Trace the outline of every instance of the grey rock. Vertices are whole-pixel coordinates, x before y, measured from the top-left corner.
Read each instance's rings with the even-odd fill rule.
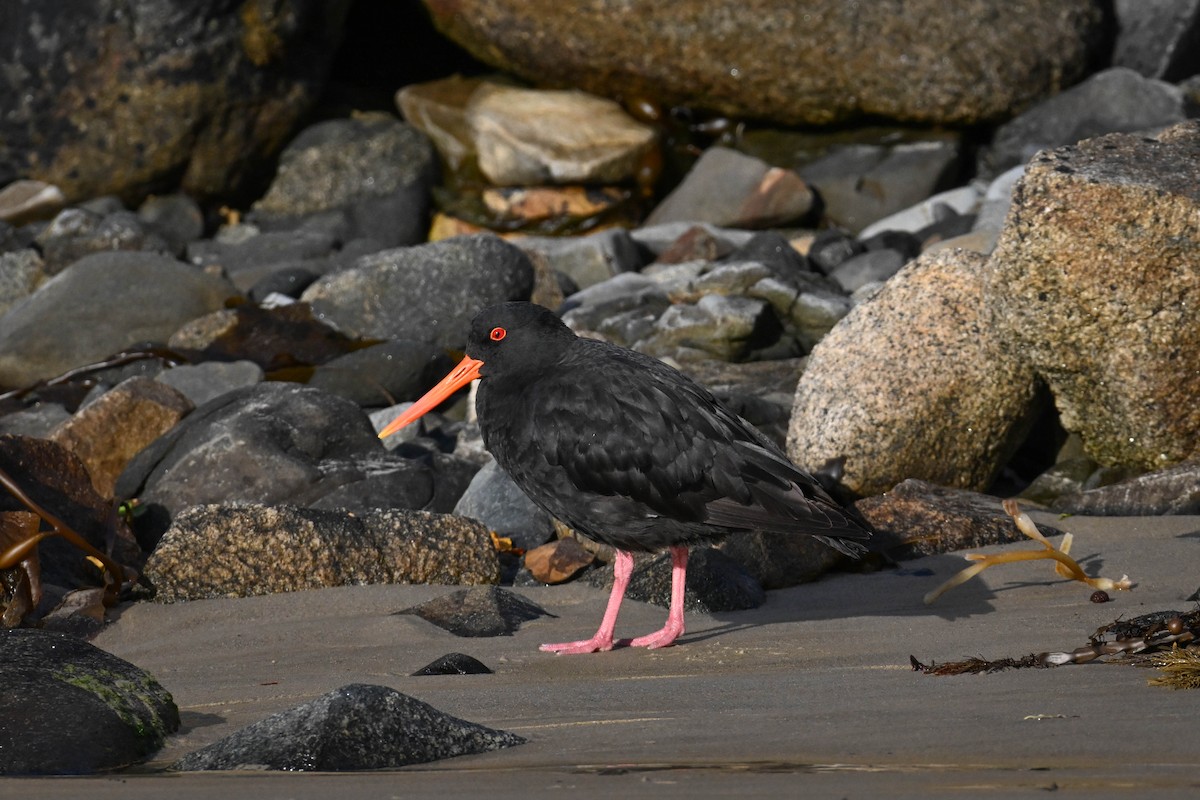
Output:
[[[200,238],[204,232],[204,213],[197,202],[187,195],[182,193],[155,195],[146,199],[137,209],[137,215],[150,229],[161,237],[168,245],[172,254],[179,256],[185,252],[187,244]]]
[[[690,550],[684,603],[685,611],[715,613],[755,608],[765,602],[766,596],[762,586],[740,563],[719,550],[709,547],[695,547]],[[671,592],[671,571],[670,554],[664,553],[653,557],[642,558],[637,560],[625,595],[627,599],[651,603],[665,608],[669,607]],[[612,566],[605,569],[589,572],[582,579],[588,583],[603,588],[610,588],[613,581]]]
[[[1146,77],[1172,81],[1177,81],[1200,73],[1200,3],[1195,0],[1114,0],[1114,10],[1117,26],[1117,34],[1112,61],[1114,66],[1131,68]]]
[[[181,365],[163,371],[156,375],[155,379],[178,390],[198,407],[228,392],[260,383],[264,377],[263,369],[254,362],[244,360],[229,362],[211,361],[193,365]]]
[[[174,602],[215,597],[250,596],[334,586],[386,583],[433,583],[460,584],[495,583],[499,577],[498,559],[488,532],[475,521],[449,515],[399,509],[353,514],[342,511],[256,504],[236,505],[195,505],[178,514],[146,563],[144,573],[155,588],[158,602]]]
[[[1065,430],[1081,435],[1086,453],[1101,464],[1154,471],[1197,456],[1200,447],[1200,328],[1195,323],[1195,310],[1200,304],[1200,251],[1184,243],[1200,241],[1200,122],[1188,121],[1152,137],[1114,133],[1044,153],[1031,162],[1016,191],[1013,209],[984,273],[989,323],[1012,356],[1030,365],[1051,390]]]
[[[1126,516],[1150,516],[1168,514],[1200,514],[1200,461],[1188,461],[1170,468],[1149,473],[1108,486],[1065,494],[1054,500],[1051,506],[1056,512],[1074,514]]]
[[[445,514],[452,512],[478,470],[478,466],[471,461],[437,451],[429,452],[419,448],[407,448],[397,454],[404,457],[359,457],[328,465],[328,477],[334,478],[341,483],[309,504],[312,508],[345,510],[354,513],[365,513],[382,508],[410,508]]]
[[[514,243],[525,252],[536,252],[544,257],[549,268],[566,275],[580,290],[606,280],[616,275],[638,269],[643,263],[642,255],[627,231],[623,229],[610,229],[581,237],[523,237]]]
[[[1013,192],[1018,182],[1025,174],[1025,164],[1012,167],[993,179],[986,188],[973,228],[978,231],[983,230],[998,232],[1002,229],[1012,204]]]
[[[261,304],[266,303],[268,297],[281,295],[296,300],[320,275],[316,263],[307,266],[301,265],[283,266],[275,265],[269,273],[255,282],[249,289],[247,293],[251,301]]]
[[[162,747],[167,735],[179,729],[179,712],[169,693],[147,672],[80,639],[36,629],[0,629],[0,775],[74,775],[113,770],[135,764]]]
[[[755,234],[752,238],[739,246],[726,257],[731,262],[753,261],[762,264],[770,269],[773,274],[785,279],[795,279],[799,276],[809,274],[813,271],[806,258],[795,249],[784,236],[775,231],[764,231]]]
[[[1185,117],[1183,94],[1179,88],[1163,81],[1147,78],[1126,67],[1114,67],[1092,76],[1082,83],[1036,105],[997,129],[992,142],[980,157],[979,172],[983,177],[990,178],[1031,159],[1038,151],[1068,145],[1108,133],[1150,131],[1183,121]]]
[[[478,471],[454,508],[454,513],[475,519],[500,536],[512,539],[514,546],[526,550],[539,546],[549,540],[553,531],[553,523],[548,514],[533,503],[528,497],[495,462],[490,462]]]
[[[844,147],[800,169],[800,174],[820,195],[825,219],[852,232],[859,232],[872,223],[916,204],[952,184],[960,168],[959,144],[949,139],[891,145],[857,145]]]
[[[197,504],[242,502],[310,504],[342,486],[363,480],[370,472],[405,470],[412,478],[411,490],[394,502],[422,508],[433,499],[432,481],[426,469],[411,469],[402,457],[386,454],[367,418],[354,403],[316,389],[287,383],[267,382],[225,393],[197,410],[133,459],[117,481],[116,494],[122,498],[138,496],[144,503],[163,507],[170,516]]]
[[[252,206],[251,220],[270,226],[330,211],[340,211],[347,223],[342,238],[371,237],[383,247],[409,246],[423,240],[427,222],[430,189],[437,169],[432,145],[422,132],[386,113],[366,113],[350,119],[329,120],[309,127],[291,142],[281,156],[279,170],[266,195]]]
[[[900,270],[907,262],[906,256],[902,253],[889,249],[867,251],[852,257],[837,266],[830,275],[848,294],[870,283],[886,281]]]
[[[757,234],[753,231],[724,228],[706,222],[678,221],[644,226],[630,232],[631,238],[640,246],[647,250],[656,257],[671,248],[683,236],[698,226],[716,241],[720,249],[719,255],[726,255],[753,239]]]
[[[198,240],[187,246],[188,261],[199,267],[222,270],[239,290],[246,291],[268,276],[282,269],[303,268],[319,274],[326,271],[325,262],[334,251],[335,239],[329,233],[301,230],[295,231],[265,232],[238,240],[232,243],[213,240]]]
[[[909,207],[874,222],[862,229],[859,235],[864,240],[885,232],[896,231],[919,232],[940,221],[946,214],[948,210],[960,215],[974,214],[978,210],[981,200],[981,190],[973,183],[937,193]]]
[[[776,227],[794,223],[804,217],[813,208],[813,193],[805,182],[794,172],[767,164],[758,159],[724,147],[715,146],[707,148],[680,184],[647,216],[646,225],[654,225],[675,222],[707,222],[714,225],[741,228],[759,228]]]
[[[25,301],[0,318],[0,385],[26,385],[102,359],[138,342],[164,341],[185,322],[223,307],[225,299],[236,293],[228,283],[172,259],[157,254],[116,252],[87,255],[43,285]]]
[[[563,321],[577,333],[596,332],[628,346],[645,334],[653,323],[670,304],[667,294],[655,280],[645,274],[629,272],[582,290],[566,298],[563,305]]]
[[[308,381],[308,385],[349,399],[361,406],[376,407],[393,404],[397,400],[416,400],[431,382],[432,368],[438,353],[430,343],[416,341],[392,340],[354,351],[333,359],[317,367]]]
[[[681,361],[702,358],[716,358],[729,361],[735,361],[750,348],[756,336],[767,323],[767,318],[774,319],[767,302],[752,298],[710,294],[702,297],[694,304],[675,304],[666,309],[656,322],[652,334],[634,344],[636,349],[651,355],[671,357]]]
[[[170,254],[171,246],[135,214],[123,209],[102,215],[79,208],[69,208],[59,213],[37,237],[36,241],[42,253],[47,274],[56,274],[88,254],[113,251],[140,251]]]
[[[503,588],[492,586],[460,590],[409,608],[397,613],[415,615],[457,636],[464,637],[490,637],[513,634],[525,622],[544,616],[552,616],[538,605],[520,595]]]
[[[249,769],[332,772],[337,771],[391,769],[523,744],[526,739],[449,716],[418,700],[387,687],[352,683],[301,705],[266,718],[178,760],[171,768],[178,771]]]
[[[865,247],[858,238],[835,228],[820,231],[809,245],[808,259],[820,273],[828,275],[840,264],[855,255],[865,251]]]
[[[456,237],[429,244],[383,251],[358,259],[353,268],[323,277],[305,291],[300,299],[311,304],[317,317],[354,336],[425,341],[439,348],[463,348],[471,319],[481,308],[504,301],[528,299],[533,286],[533,268],[526,254],[491,234]]]
[[[38,403],[33,406],[0,417],[0,434],[11,434],[45,439],[53,429],[72,416],[60,403]]]
[[[34,249],[20,249],[10,252],[0,253],[0,316],[7,312],[14,304],[32,294],[47,277],[42,259]]]

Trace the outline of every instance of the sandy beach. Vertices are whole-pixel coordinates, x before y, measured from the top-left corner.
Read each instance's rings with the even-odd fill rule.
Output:
[[[926,607],[921,596],[965,565],[959,555],[932,556],[875,574],[840,574],[770,595],[757,610],[717,615],[688,614],[688,631],[678,646],[655,652],[626,649],[596,656],[556,656],[538,652],[537,643],[589,634],[603,605],[604,591],[580,585],[519,590],[558,616],[528,623],[513,637],[462,640],[398,610],[452,590],[442,586],[363,586],[254,598],[127,606],[94,643],[149,670],[172,692],[182,712],[182,729],[152,763],[127,773],[89,778],[0,780],[0,797],[260,797],[539,796],[571,791],[573,797],[646,796],[919,796],[1071,789],[1095,796],[1154,790],[1160,797],[1197,791],[1195,693],[1146,685],[1153,671],[1103,663],[939,678],[912,672],[908,657],[940,662],[978,655],[990,658],[1078,648],[1099,625],[1153,611],[1194,608],[1187,598],[1200,587],[1200,517],[1061,519],[1036,513],[1035,518],[1077,535],[1072,553],[1093,574],[1131,577],[1137,585],[1104,605],[1091,603],[1089,587],[1055,577],[1049,560],[998,566]],[[355,681],[388,685],[464,719],[520,734],[530,740],[525,746],[382,773],[332,774],[171,774],[160,771],[176,758],[259,719]],[[412,671],[453,650],[475,656],[495,671],[494,675],[411,677]],[[617,628],[620,636],[657,628],[662,609],[630,601]],[[979,551],[990,552],[1035,546],[1023,543]]]

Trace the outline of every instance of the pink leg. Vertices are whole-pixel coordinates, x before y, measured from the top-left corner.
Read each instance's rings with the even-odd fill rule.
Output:
[[[684,632],[684,601],[686,582],[686,572],[688,557],[688,547],[679,545],[670,547],[672,562],[672,592],[668,618],[665,626],[660,631],[633,639],[630,645],[637,647],[642,646],[653,649],[669,646]]]
[[[633,570],[633,555],[627,551],[615,550],[614,584],[600,627],[591,639],[572,642],[542,644],[539,650],[564,654],[577,654],[611,650],[613,646],[613,637],[619,610]]]

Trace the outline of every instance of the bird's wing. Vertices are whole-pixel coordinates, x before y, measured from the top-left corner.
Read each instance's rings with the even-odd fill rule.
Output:
[[[564,470],[577,489],[601,495],[628,497],[646,506],[653,514],[737,529],[802,532],[819,536],[842,550],[839,539],[866,539],[870,535],[833,500],[812,477],[792,464],[757,430],[718,403],[709,392],[659,362],[635,357],[605,361],[606,395],[601,403],[593,395],[596,388],[565,381],[542,381],[534,401],[534,434],[547,461]]]

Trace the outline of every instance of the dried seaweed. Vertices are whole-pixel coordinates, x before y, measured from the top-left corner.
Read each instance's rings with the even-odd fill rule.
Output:
[[[1109,656],[1121,656],[1127,663],[1150,664],[1164,670],[1164,676],[1150,681],[1153,685],[1168,685],[1177,688],[1200,688],[1200,651],[1195,646],[1181,650],[1179,646],[1200,640],[1200,608],[1189,612],[1163,611],[1150,613],[1127,620],[1120,619],[1099,628],[1088,637],[1090,643],[1070,651],[1037,653],[1017,658],[1008,657],[992,660],[976,657],[940,664],[931,661],[927,665],[910,655],[910,662],[914,671],[937,676],[989,673],[1016,668],[1043,668],[1072,664],[1082,664]],[[1152,654],[1151,659],[1136,661],[1128,657],[1141,654]]]
[[[1082,582],[1098,590],[1130,590],[1133,585],[1127,575],[1118,580],[1100,577],[1094,578],[1087,575],[1077,562],[1068,555],[1073,539],[1072,534],[1064,534],[1060,548],[1056,548],[1040,531],[1030,517],[1022,511],[1013,499],[1003,501],[1003,508],[1013,519],[1018,529],[1028,537],[1042,544],[1044,549],[1013,551],[991,555],[965,554],[964,558],[975,563],[961,571],[937,588],[925,595],[924,602],[930,604],[947,591],[967,581],[987,568],[1000,564],[1031,560],[1050,559],[1056,561],[1055,572],[1060,576]]]

